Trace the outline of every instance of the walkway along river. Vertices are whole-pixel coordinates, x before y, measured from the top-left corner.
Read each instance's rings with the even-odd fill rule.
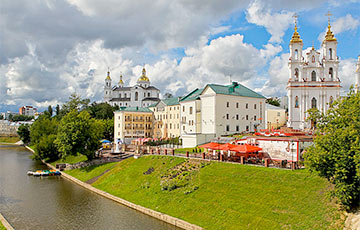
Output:
[[[25,175],[28,170],[45,169],[48,168],[39,161],[34,161],[30,159],[31,154],[24,147],[0,145],[0,211],[15,229],[69,229],[124,229],[128,230],[135,229],[154,229],[158,230],[165,229],[179,229],[175,227],[107,199],[92,192],[80,186],[60,177],[46,177],[42,178]]]

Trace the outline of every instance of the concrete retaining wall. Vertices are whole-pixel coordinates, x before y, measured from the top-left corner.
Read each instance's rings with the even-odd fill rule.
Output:
[[[7,230],[14,230],[14,229],[10,224],[0,212],[0,221]]]
[[[180,219],[167,215],[135,204],[123,199],[98,189],[71,176],[63,172],[62,171],[62,176],[67,179],[78,184],[79,185],[90,190],[91,191],[96,193],[104,197],[117,202],[121,204],[134,209],[150,216],[171,224],[178,227],[188,230],[199,230],[204,229],[196,225],[192,224]],[[50,168],[55,169],[55,167],[43,161],[43,163],[47,165]],[[33,150],[27,146],[25,147],[32,152],[34,152],[34,150]]]

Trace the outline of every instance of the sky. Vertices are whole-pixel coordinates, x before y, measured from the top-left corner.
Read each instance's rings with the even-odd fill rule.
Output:
[[[118,83],[121,73],[126,85],[134,85],[141,74],[141,70],[144,66],[152,84],[161,90],[161,94],[170,93],[177,97],[209,83],[227,84],[231,81],[237,81],[267,97],[282,96],[286,95],[286,86],[289,75],[288,66],[289,44],[294,28],[294,14],[298,14],[298,30],[304,43],[304,53],[313,46],[321,52],[320,48],[328,22],[327,11],[331,12],[331,25],[338,42],[339,74],[342,85],[341,94],[346,93],[355,80],[356,61],[360,51],[360,0],[301,0],[135,0],[31,0],[2,0],[0,6],[0,111],[15,110],[24,105],[31,105],[43,109],[50,105],[54,106],[66,102],[71,94],[75,92],[84,98],[100,102],[103,98],[106,73],[110,69],[113,86]]]

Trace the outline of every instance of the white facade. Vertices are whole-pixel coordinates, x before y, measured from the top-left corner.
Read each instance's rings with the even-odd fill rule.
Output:
[[[181,108],[180,112],[181,122],[181,137],[183,141],[183,147],[193,147],[210,141],[215,137],[219,137],[223,135],[229,135],[249,131],[253,131],[256,129],[263,129],[265,126],[264,118],[265,114],[265,98],[258,94],[235,82],[229,86],[210,84],[203,89],[199,89],[195,90],[183,98],[180,102]]]
[[[338,70],[339,60],[337,56],[337,42],[332,33],[330,25],[329,25],[325,39],[322,44],[323,54],[322,56],[313,48],[303,57],[303,44],[297,31],[297,27],[295,25],[295,31],[290,43],[289,74],[288,86],[287,84],[289,113],[288,126],[297,129],[304,129],[311,128],[310,122],[306,120],[308,110],[312,108],[317,108],[320,112],[325,113],[329,108],[330,104],[340,96],[340,80],[338,74]]]
[[[276,129],[286,124],[286,112],[283,108],[275,106],[268,104],[266,104],[265,109],[265,119],[266,129],[272,130],[270,129]]]
[[[110,105],[114,106],[116,105],[120,107],[147,107],[159,101],[159,95],[160,91],[155,87],[150,85],[150,81],[146,74],[145,68],[144,67],[142,74],[139,78],[136,85],[129,87],[125,87],[121,76],[118,84],[112,87],[112,81],[110,77],[110,71],[105,79],[104,94],[104,101],[109,103]]]

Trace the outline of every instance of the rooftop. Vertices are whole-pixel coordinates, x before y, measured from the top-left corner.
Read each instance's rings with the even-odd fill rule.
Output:
[[[115,111],[117,112],[153,112],[150,109],[141,107],[123,107],[125,108],[120,108],[120,110]]]
[[[236,82],[232,82],[232,84],[230,85],[226,85],[210,84],[206,85],[208,86],[215,91],[216,94],[221,94],[237,96],[249,97],[260,98],[264,98],[265,100],[265,97],[258,93]]]

